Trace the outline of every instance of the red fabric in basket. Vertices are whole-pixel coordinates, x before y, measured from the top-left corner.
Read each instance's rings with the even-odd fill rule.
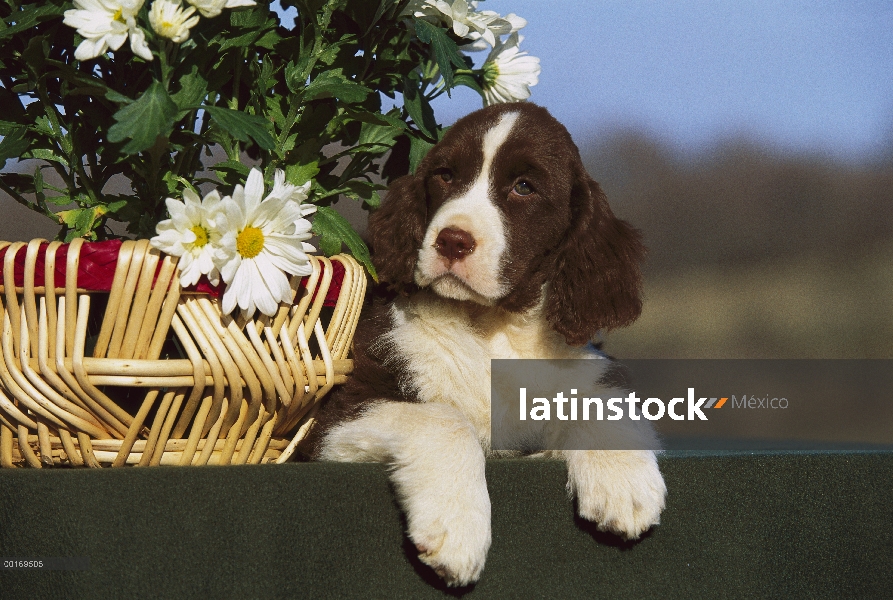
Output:
[[[119,251],[122,243],[120,239],[98,242],[86,242],[81,247],[78,272],[78,287],[92,291],[107,292],[111,290]],[[332,261],[333,271],[333,278],[324,302],[324,306],[334,306],[339,296],[345,273],[344,267],[340,262]],[[54,279],[56,288],[65,288],[66,266],[69,244],[63,244],[57,248]],[[24,269],[27,246],[23,246],[17,253],[14,260],[14,278],[16,287],[23,287]],[[45,254],[48,244],[41,244],[36,261],[35,276],[35,286],[44,287]],[[212,286],[203,276],[197,284],[186,289],[190,291],[205,293],[217,297],[222,296],[224,285]],[[8,247],[0,250],[0,284],[4,281],[3,271]],[[306,287],[306,277],[300,287]]]

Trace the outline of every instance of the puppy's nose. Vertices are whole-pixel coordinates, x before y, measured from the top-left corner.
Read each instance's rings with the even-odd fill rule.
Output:
[[[438,253],[446,258],[452,263],[463,259],[474,251],[476,244],[474,237],[468,232],[460,229],[450,228],[445,228],[439,232],[435,242],[435,248]]]

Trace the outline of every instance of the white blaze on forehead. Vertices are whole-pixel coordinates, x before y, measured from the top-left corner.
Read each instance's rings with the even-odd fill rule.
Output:
[[[519,112],[510,112],[502,115],[498,123],[485,134],[483,141],[483,156],[482,167],[478,182],[482,179],[487,179],[489,184],[491,166],[494,158],[498,150],[505,142],[519,115]]]
[[[507,244],[507,237],[502,214],[493,199],[493,182],[492,171],[495,157],[508,138],[519,116],[519,112],[509,112],[502,115],[494,126],[483,135],[481,169],[472,185],[460,195],[449,200],[437,211],[428,227],[419,255],[415,277],[416,283],[423,287],[431,285],[438,294],[458,299],[489,302],[498,299],[507,293],[501,277],[501,268]],[[438,255],[434,246],[439,232],[447,228],[454,228],[466,231],[475,239],[475,250],[462,260],[449,265]],[[451,277],[442,277],[447,273],[460,279],[465,285],[460,284]]]

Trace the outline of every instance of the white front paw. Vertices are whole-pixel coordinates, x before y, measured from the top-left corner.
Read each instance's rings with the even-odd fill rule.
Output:
[[[571,491],[577,495],[579,516],[597,524],[599,530],[611,532],[629,540],[637,538],[654,525],[659,524],[661,512],[665,505],[666,487],[658,468],[655,453],[650,451],[577,451],[568,456],[569,476],[568,484]]]
[[[491,542],[490,502],[484,486],[483,494],[474,493],[464,498],[454,496],[428,497],[407,507],[408,535],[419,551],[419,560],[431,567],[449,586],[463,586],[477,581],[481,574]]]

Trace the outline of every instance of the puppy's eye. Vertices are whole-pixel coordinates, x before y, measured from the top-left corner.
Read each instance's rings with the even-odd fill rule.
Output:
[[[522,180],[516,183],[513,188],[513,192],[520,196],[527,196],[533,193],[533,187],[527,182]]]
[[[436,172],[436,176],[442,181],[446,183],[450,183],[453,179],[453,175],[451,171],[447,169],[441,169]]]

